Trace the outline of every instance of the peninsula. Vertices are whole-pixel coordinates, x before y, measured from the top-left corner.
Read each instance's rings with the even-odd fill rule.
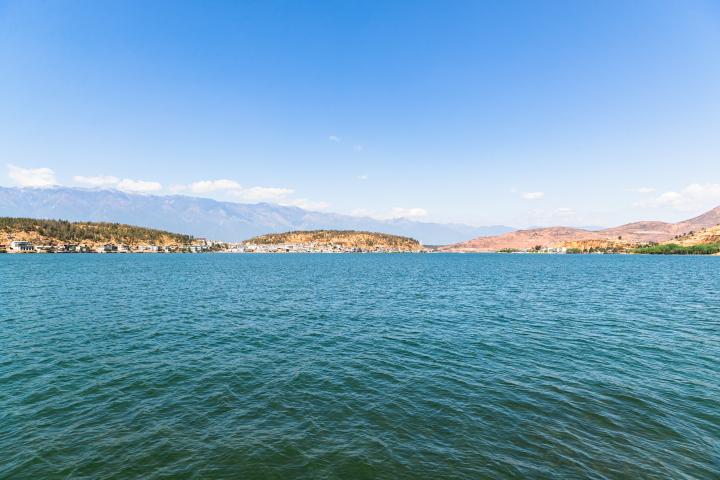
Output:
[[[295,231],[284,233],[276,233],[259,236],[245,241],[244,243],[262,245],[294,244],[311,245],[331,245],[374,251],[379,248],[387,250],[413,251],[422,249],[421,243],[414,239],[406,237],[373,232],[348,230],[314,230],[312,231]]]

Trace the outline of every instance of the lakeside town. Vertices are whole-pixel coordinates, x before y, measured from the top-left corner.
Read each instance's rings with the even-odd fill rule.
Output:
[[[195,239],[194,243],[187,245],[134,245],[107,243],[97,246],[82,244],[34,245],[28,241],[14,240],[8,245],[0,245],[0,250],[9,253],[208,253],[212,252],[217,253],[430,253],[436,251],[431,248],[422,247],[415,249],[387,248],[382,246],[372,248],[350,247],[339,244],[313,242],[303,243],[260,244],[250,243],[230,243],[201,239]]]
[[[332,230],[298,231],[266,234],[235,243],[197,238],[189,235],[120,224],[0,217],[0,253],[435,253],[467,253],[568,254],[637,254],[716,255],[720,253],[720,224],[680,235],[669,241],[661,242],[618,238],[573,240],[542,244],[509,246],[502,248],[458,248],[459,245],[428,246],[415,239],[377,232]]]
[[[257,243],[228,243],[196,238],[194,243],[187,245],[166,245],[144,244],[135,245],[108,243],[93,246],[85,244],[61,244],[35,245],[25,240],[12,240],[9,245],[0,244],[0,253],[328,253],[332,254],[345,253],[443,253],[443,251],[430,247],[422,247],[414,249],[392,248],[381,246],[369,248],[339,244],[314,242],[269,244]],[[645,253],[638,249],[590,248],[571,248],[539,245],[533,248],[501,249],[496,253],[529,254],[612,254]],[[444,253],[473,253],[464,251]],[[644,248],[653,247],[653,245],[638,246]],[[717,250],[707,253],[716,254]]]

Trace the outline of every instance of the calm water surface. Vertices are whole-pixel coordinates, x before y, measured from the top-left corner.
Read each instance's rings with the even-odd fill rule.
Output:
[[[720,257],[697,257],[452,254],[408,255],[111,254],[107,255],[0,255],[0,479],[197,478],[443,478],[720,479]]]

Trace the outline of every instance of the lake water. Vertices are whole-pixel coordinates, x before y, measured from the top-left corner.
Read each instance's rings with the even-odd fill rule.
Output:
[[[0,255],[0,479],[69,478],[280,478],[707,479],[720,477],[720,258],[600,255],[402,254],[341,255],[177,254],[39,255]]]

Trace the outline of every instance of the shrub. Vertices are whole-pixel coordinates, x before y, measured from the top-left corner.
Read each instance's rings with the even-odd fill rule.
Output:
[[[632,251],[633,253],[646,254],[675,255],[708,255],[718,253],[720,250],[720,244],[703,244],[684,247],[673,243],[645,248],[639,248]]]

